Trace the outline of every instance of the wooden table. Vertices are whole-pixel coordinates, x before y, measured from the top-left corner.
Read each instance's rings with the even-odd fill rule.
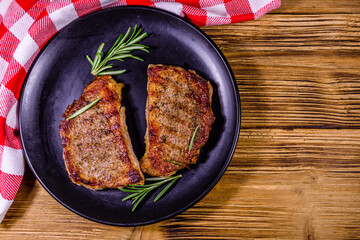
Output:
[[[236,151],[230,165],[222,179],[208,195],[193,207],[172,219],[152,225],[137,227],[117,227],[104,225],[89,221],[67,210],[53,199],[40,185],[28,168],[19,192],[4,221],[0,226],[0,239],[186,239],[252,239],[256,238],[273,239],[360,239],[360,0],[323,0],[315,1],[305,0],[291,1],[283,0],[283,6],[258,20],[235,24],[202,28],[219,46],[227,58],[234,72],[241,96],[242,108],[242,126]]]

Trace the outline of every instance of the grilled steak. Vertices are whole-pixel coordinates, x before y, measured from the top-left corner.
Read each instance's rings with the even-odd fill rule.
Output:
[[[205,80],[193,71],[188,71],[179,67],[159,65],[149,65],[147,73],[148,75],[148,83],[147,87],[148,93],[146,112],[147,128],[145,136],[146,150],[145,154],[141,160],[140,164],[143,172],[153,176],[160,176],[164,177],[172,175],[190,164],[195,164],[198,158],[201,148],[204,146],[208,139],[211,126],[215,119],[211,107],[213,89],[209,82]],[[189,147],[193,134],[198,126],[190,152]]]
[[[131,184],[144,184],[144,179],[137,158],[133,151],[125,120],[125,107],[121,107],[121,91],[124,84],[118,84],[109,76],[104,76],[100,77],[96,77],[91,83],[87,85],[81,97],[68,106],[63,116],[66,119],[61,121],[60,129],[65,165],[71,180],[75,183],[94,190],[98,190],[106,188],[116,188],[125,186]],[[83,113],[72,119],[65,120],[75,112],[100,97],[100,101]]]

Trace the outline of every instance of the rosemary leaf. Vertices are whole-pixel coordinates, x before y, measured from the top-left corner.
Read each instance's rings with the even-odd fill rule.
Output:
[[[132,203],[133,204],[140,198],[141,198],[149,192],[149,190],[145,190],[147,191],[144,191],[140,193],[136,194],[138,195],[134,197]]]
[[[77,111],[65,120],[68,120],[76,117],[84,112],[90,108],[98,102],[100,101],[101,97],[99,98],[87,105],[83,107]]]
[[[141,39],[146,37],[147,35],[147,33],[144,33],[138,37],[134,39],[130,42],[128,44],[130,45],[135,43],[141,40]]]
[[[86,56],[86,57],[90,64],[93,65],[93,62],[91,58],[87,55]]]
[[[99,64],[101,60],[102,54],[101,55],[102,50],[105,45],[105,43],[102,43],[99,47],[97,51],[93,62],[92,69],[93,70],[97,69],[96,68]]]
[[[118,75],[123,73],[127,71],[125,70],[115,70],[113,71],[107,71],[99,73],[97,74],[100,75]]]
[[[171,163],[173,163],[179,165],[187,165],[181,162],[175,161],[170,159],[166,160]]]
[[[125,201],[135,197],[139,195],[139,193],[137,192],[134,193],[129,195],[122,199],[122,201]]]
[[[142,58],[132,55],[128,57],[144,62],[142,61],[144,61]]]
[[[110,65],[102,67],[99,71],[102,71],[112,68],[112,65]]]
[[[142,195],[140,199],[138,199],[136,203],[134,205],[132,209],[132,212],[135,211],[135,210],[138,205],[143,199],[147,194],[149,192],[146,192],[146,193]]]
[[[122,54],[124,55],[115,56],[110,59],[111,60],[115,60],[124,61],[123,58],[126,58],[131,56],[131,54]]]
[[[190,142],[188,151],[191,151],[194,141],[197,131],[199,127],[199,124],[195,129],[191,138],[191,141]]]
[[[146,181],[160,181],[165,179],[162,177],[153,177],[151,178],[146,178]]]
[[[121,33],[113,45],[108,52],[111,53],[109,52],[113,52],[112,51],[119,43],[119,42],[124,40],[124,35],[122,34]],[[129,28],[128,30],[129,32],[131,28]]]
[[[126,43],[127,44],[128,44],[130,40],[134,37],[135,33],[137,36],[138,34],[136,34],[137,27],[137,25],[135,25],[134,28],[134,30],[132,34]],[[128,32],[131,32],[129,30],[131,29],[129,29]]]
[[[120,49],[122,50],[120,51],[120,50],[115,53],[117,53],[121,52],[122,51],[126,51],[137,50],[142,50],[147,51],[143,49],[145,48],[141,46],[132,45],[134,46],[130,46],[125,48]]]
[[[178,179],[176,178],[172,180],[159,194],[155,197],[154,202],[158,201],[166,192],[176,181]]]

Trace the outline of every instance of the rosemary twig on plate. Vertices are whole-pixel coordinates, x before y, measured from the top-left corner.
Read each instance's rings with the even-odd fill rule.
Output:
[[[143,61],[143,59],[134,55],[130,54],[131,51],[136,50],[141,50],[149,53],[148,46],[137,44],[149,35],[146,33],[141,33],[142,29],[141,28],[137,29],[137,25],[135,25],[132,33],[130,37],[129,36],[131,30],[130,26],[125,34],[121,34],[107,53],[103,57],[103,49],[106,43],[102,43],[99,47],[93,60],[89,57],[91,56],[85,55],[90,64],[92,65],[91,74],[95,76],[102,75],[116,75],[124,73],[126,71],[125,69],[119,70],[110,70],[113,65],[108,63],[109,61],[116,60],[123,61],[124,58],[131,58]]]
[[[134,204],[132,211],[134,211],[142,200],[144,199],[147,194],[161,186],[166,183],[169,182],[167,186],[155,197],[154,202],[158,201],[169,189],[176,181],[178,179],[182,177],[181,173],[179,175],[167,177],[163,178],[164,177],[159,177],[149,178],[145,179],[145,183],[150,182],[154,182],[152,183],[141,185],[129,185],[124,188],[120,188],[120,190],[125,192],[132,193],[121,200],[124,201],[132,199],[132,204]]]
[[[76,117],[84,112],[90,108],[98,102],[100,101],[101,97],[99,97],[99,98],[90,103],[86,105],[80,109],[78,110],[65,120],[68,120]]]

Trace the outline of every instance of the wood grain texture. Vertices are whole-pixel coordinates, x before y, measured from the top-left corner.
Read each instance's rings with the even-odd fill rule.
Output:
[[[285,1],[283,0],[281,8],[273,11],[268,14],[276,14],[281,13],[294,14],[303,13],[308,14],[317,13],[324,14],[328,13],[345,14],[360,13],[359,2],[351,0],[321,0],[315,1],[305,0],[293,1],[289,0]]]
[[[221,49],[232,67],[241,96],[242,112],[242,127],[237,147],[230,165],[222,179],[208,195],[192,208],[169,220],[148,226],[124,228],[98,224],[77,216],[60,205],[42,188],[28,169],[23,183],[13,205],[0,227],[0,239],[186,239],[360,239],[360,40],[360,2],[347,0],[342,1],[328,0],[314,1],[300,0],[296,1],[284,1],[281,8],[257,20],[229,25],[204,27],[203,29]]]
[[[360,123],[360,94],[360,86],[358,82],[360,74],[357,70],[360,59],[360,15],[356,14],[349,16],[332,14],[320,15],[277,15],[268,15],[256,21],[243,23],[238,31],[232,30],[233,25],[213,27],[207,32],[220,46],[233,69],[240,91],[243,114],[242,123],[242,128],[266,127],[275,128],[285,127],[330,128],[358,128]]]

